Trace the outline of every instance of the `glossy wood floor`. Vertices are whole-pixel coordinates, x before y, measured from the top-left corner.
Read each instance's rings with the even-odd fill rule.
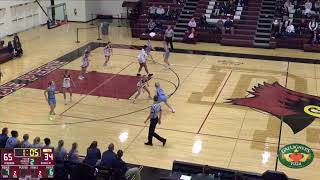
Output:
[[[276,165],[276,154],[279,138],[280,120],[268,114],[255,111],[251,109],[224,103],[226,99],[234,97],[244,97],[253,86],[264,81],[271,82],[277,81],[285,87],[287,80],[287,87],[294,90],[320,96],[320,65],[281,62],[271,61],[173,53],[170,60],[179,78],[172,72],[162,67],[162,52],[152,52],[158,63],[149,63],[149,68],[155,75],[150,84],[152,92],[154,92],[153,82],[160,82],[168,94],[175,91],[175,87],[179,84],[178,89],[169,101],[175,108],[177,112],[173,114],[164,106],[164,113],[163,122],[157,129],[158,133],[169,139],[166,147],[155,141],[153,147],[147,147],[142,144],[146,141],[148,128],[143,122],[148,114],[148,110],[140,110],[151,104],[151,100],[146,100],[146,94],[142,95],[135,105],[129,100],[120,100],[109,98],[75,94],[73,103],[64,106],[62,96],[58,95],[57,113],[60,114],[53,121],[48,120],[48,107],[41,90],[23,88],[0,100],[0,115],[1,127],[5,126],[19,131],[21,138],[24,133],[29,133],[32,140],[35,136],[50,137],[56,146],[58,139],[65,139],[66,148],[70,148],[72,142],[78,142],[81,154],[85,156],[85,150],[92,140],[97,140],[101,150],[105,150],[109,143],[114,142],[117,149],[124,149],[127,162],[162,168],[170,169],[174,160],[179,160],[261,173],[269,169],[274,170]],[[69,23],[68,25],[48,31],[44,26],[19,34],[22,40],[25,53],[23,57],[1,65],[4,75],[1,84],[11,80],[77,48],[88,42],[96,41],[96,33],[94,29],[80,31],[80,44],[75,44],[75,28],[80,27],[89,27],[85,24]],[[293,134],[291,130],[285,123],[282,127],[281,146],[292,143],[302,143],[312,148],[315,154],[314,163],[303,169],[290,169],[278,164],[278,170],[283,171],[290,177],[304,179],[320,179],[320,134],[320,121],[317,119],[304,130],[297,134]],[[102,48],[97,48],[93,53],[89,71],[107,72],[109,73],[135,75],[137,68],[136,57],[139,51],[135,49],[114,49],[114,55],[111,59],[110,65],[107,69],[102,68],[103,60]],[[272,50],[248,48],[228,47],[212,44],[201,43],[194,45],[175,43],[176,48],[266,55],[290,57],[317,58],[319,54],[283,49]],[[112,24],[109,36],[103,38],[117,44],[142,45],[146,42],[131,38],[130,31],[127,27],[118,27]],[[79,70],[80,58],[62,68]],[[152,42],[155,47],[162,47],[162,42]],[[122,115],[134,111],[139,111],[128,115]],[[37,125],[25,125],[31,123]]]

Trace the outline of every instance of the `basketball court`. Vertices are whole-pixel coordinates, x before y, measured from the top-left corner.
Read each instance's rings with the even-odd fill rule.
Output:
[[[65,139],[66,148],[70,148],[72,142],[78,142],[81,155],[85,155],[87,146],[94,140],[98,141],[100,149],[104,151],[109,143],[114,142],[116,149],[124,149],[124,159],[130,163],[167,169],[171,169],[172,161],[178,160],[260,173],[269,169],[283,171],[291,178],[304,179],[317,179],[320,175],[319,169],[320,163],[320,122],[317,118],[308,126],[296,133],[285,123],[281,123],[280,119],[266,112],[252,108],[230,103],[229,99],[251,97],[248,91],[260,84],[277,82],[287,89],[316,96],[320,96],[320,65],[315,63],[319,54],[283,49],[274,50],[232,47],[201,43],[194,45],[174,43],[176,50],[171,56],[172,70],[166,69],[163,64],[162,42],[151,42],[156,49],[152,54],[157,63],[148,62],[149,70],[154,74],[149,87],[154,96],[154,83],[159,82],[167,94],[171,95],[169,101],[176,108],[176,113],[171,113],[167,107],[163,106],[163,122],[158,127],[157,132],[168,139],[166,147],[155,141],[152,147],[143,145],[147,139],[148,127],[143,122],[147,118],[152,100],[148,99],[146,93],[142,94],[134,105],[131,100],[136,92],[137,56],[141,48],[146,42],[131,38],[129,28],[111,24],[109,36],[103,37],[103,41],[96,41],[96,33],[92,30],[82,30],[79,36],[80,43],[75,43],[75,28],[91,26],[87,23],[71,23],[51,30],[41,27],[20,34],[25,52],[23,57],[1,65],[4,75],[0,88],[8,87],[8,81],[11,87],[0,100],[0,126],[18,130],[21,138],[24,133],[29,133],[31,137],[40,136],[42,140],[46,136],[51,138],[55,147],[59,139]],[[69,70],[75,83],[73,101],[65,106],[62,93],[57,95],[57,114],[53,120],[48,119],[49,108],[43,94],[49,80],[54,80],[60,87],[64,70]],[[302,169],[290,169],[277,162],[277,149],[292,143],[299,143],[309,146],[315,154],[315,159],[309,166]],[[82,81],[78,80],[82,51],[89,43],[93,48],[89,70],[88,78]],[[102,45],[109,39],[114,46],[113,55],[107,68],[102,67],[104,60]],[[300,63],[309,61],[314,63]]]

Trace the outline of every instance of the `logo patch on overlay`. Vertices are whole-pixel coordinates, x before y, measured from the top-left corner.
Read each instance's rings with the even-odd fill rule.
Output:
[[[313,159],[314,159],[314,155],[313,151],[309,147],[302,144],[289,144],[280,149],[279,153],[278,151],[278,156],[279,160],[283,165],[287,167],[296,169],[303,168],[307,166],[312,163]]]
[[[313,122],[315,118],[320,118],[320,97],[310,95],[294,91],[281,86],[277,81],[271,84],[267,83],[259,84],[252,89],[252,91],[247,92],[252,96],[244,98],[238,98],[228,99],[231,104],[237,105],[244,106],[264,111],[269,113],[275,116],[287,124],[292,130],[294,134],[295,134],[306,128],[308,126]]]

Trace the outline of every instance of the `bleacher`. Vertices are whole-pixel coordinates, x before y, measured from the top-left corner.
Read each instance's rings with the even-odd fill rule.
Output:
[[[248,6],[240,7],[237,8],[242,9],[241,14],[238,14],[239,17],[234,20],[234,25],[235,31],[234,35],[228,34],[226,34],[222,37],[221,44],[226,45],[242,46],[251,47],[253,46],[254,39],[257,26],[257,23],[259,15],[259,10],[261,5],[261,1],[259,0],[248,0]]]
[[[181,11],[182,7],[179,5],[175,3],[174,4],[172,0],[168,1],[158,0],[152,0],[154,1],[149,1],[143,9],[137,20],[135,21],[134,26],[132,29],[132,37],[143,39],[147,39],[151,38],[153,40],[163,40],[163,34],[158,34],[154,37],[149,37],[149,35],[145,33],[146,30],[148,26],[149,14],[149,7],[150,7],[154,4],[157,8],[160,4],[161,5],[166,9],[168,5],[170,6],[171,10],[175,10]],[[176,24],[176,20],[166,20],[162,19],[160,20],[162,23],[164,28],[169,25],[175,26],[174,25]]]
[[[309,43],[310,37],[311,34],[309,32],[305,32],[303,33],[297,33],[292,37],[278,37],[271,40],[276,44],[276,47],[281,48],[304,49],[302,50],[306,51],[315,52],[320,52],[320,48],[319,44],[314,46]],[[298,8],[302,8],[303,4],[300,6],[296,6],[292,5],[289,10],[289,14],[288,16],[290,21],[292,21],[296,31],[302,17],[303,18],[304,18],[307,23],[306,23],[307,25],[310,21],[312,16],[309,17],[305,15],[298,15],[297,12]],[[277,18],[282,18],[279,14]]]
[[[208,12],[208,8],[211,7],[212,7],[213,3],[212,0],[200,0],[198,3],[198,5],[195,13],[194,14],[195,19],[198,21],[199,21],[201,16],[204,14],[206,15],[207,21],[207,22],[209,25],[210,26],[205,29],[201,28],[198,28],[199,36],[199,41],[203,42],[220,43],[221,39],[221,33],[219,33],[217,28],[211,28],[213,23],[210,21],[211,13],[213,12]],[[214,25],[212,26],[214,27]]]
[[[172,25],[177,35],[175,38],[176,41],[182,41],[182,37],[187,29],[180,24],[187,24],[189,18],[194,17],[199,25],[201,15],[205,14],[207,19],[208,27],[204,28],[197,28],[198,40],[204,42],[219,43],[223,45],[252,47],[275,48],[288,48],[301,49],[307,51],[320,52],[320,46],[318,45],[314,46],[309,43],[310,35],[308,32],[301,35],[298,34],[293,37],[288,38],[284,37],[272,38],[271,35],[272,20],[276,13],[274,9],[277,0],[248,0],[248,4],[243,7],[238,4],[236,11],[232,14],[217,16],[213,14],[216,2],[223,2],[223,0],[198,0],[197,5],[195,10],[190,10],[187,15],[182,12],[188,9],[188,1],[184,4],[177,4],[170,0],[168,1],[154,0],[147,3],[132,29],[132,36],[141,39],[149,39],[150,37],[146,32],[149,17],[148,12],[149,7],[153,4],[157,6],[162,5],[165,9],[169,4],[172,9],[178,10],[183,13],[178,20],[174,19],[168,20],[161,20],[164,28],[168,25]],[[221,18],[224,22],[227,17],[233,20],[234,30],[234,34],[227,33],[222,35],[221,32],[216,26],[217,21]],[[295,14],[297,6],[290,10],[289,19],[292,20],[295,27],[299,24],[300,18]],[[157,34],[156,36],[150,39],[157,40],[163,40],[163,34]],[[305,19],[308,21],[311,19]]]

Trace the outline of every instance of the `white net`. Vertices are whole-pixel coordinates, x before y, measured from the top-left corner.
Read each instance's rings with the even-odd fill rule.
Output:
[[[57,27],[58,26],[66,24],[68,20],[67,18],[66,5],[65,3],[61,3],[56,5],[47,7],[47,13],[49,17],[48,21],[49,25],[47,25],[51,28]]]

